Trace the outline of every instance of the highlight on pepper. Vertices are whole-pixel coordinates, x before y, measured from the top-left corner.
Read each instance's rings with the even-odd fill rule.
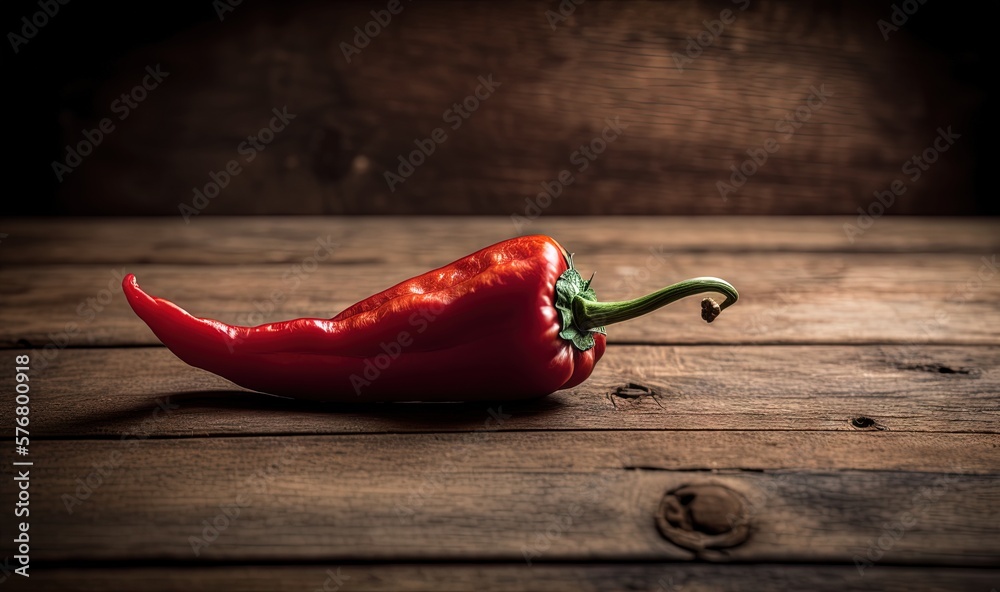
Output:
[[[588,378],[606,350],[606,325],[630,320],[686,297],[711,291],[726,297],[720,305],[710,298],[702,300],[702,318],[710,323],[739,298],[734,286],[713,276],[687,279],[631,301],[599,302],[592,286],[575,269],[571,255],[550,236],[534,235],[505,240],[438,268],[400,283],[355,304],[330,319],[303,318],[248,327],[193,316],[171,302],[144,293],[131,273],[123,279],[123,288],[130,306],[169,350],[190,365],[212,372],[245,388],[270,394],[318,401],[345,402],[516,400],[541,397],[579,384]]]

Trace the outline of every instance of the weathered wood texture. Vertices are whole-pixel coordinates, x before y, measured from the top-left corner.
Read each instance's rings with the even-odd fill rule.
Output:
[[[880,218],[862,234],[849,236],[843,227],[858,225],[857,217],[601,217],[598,221],[544,214],[519,229],[508,217],[227,217],[201,218],[185,225],[180,217],[159,218],[9,219],[3,223],[5,249],[0,249],[0,263],[7,265],[66,264],[175,264],[200,265],[280,263],[299,264],[315,254],[320,243],[332,247],[325,264],[439,265],[486,245],[520,234],[548,234],[584,258],[596,253],[621,256],[623,260],[644,263],[649,255],[671,256],[676,253],[734,252],[749,253],[963,253],[983,256],[1000,251],[1000,221],[992,219],[938,218],[932,223],[920,218]]]
[[[625,298],[683,277],[715,273],[741,288],[741,302],[709,327],[698,321],[694,301],[620,328],[592,378],[576,388],[525,404],[310,405],[251,393],[182,363],[154,341],[127,309],[114,276],[120,270],[139,273],[144,286],[203,315],[237,321],[273,300],[268,318],[331,313],[370,292],[507,235],[509,220],[330,221],[260,221],[239,220],[58,222],[15,221],[2,249],[0,340],[9,359],[28,350],[32,356],[31,524],[34,589],[319,589],[339,566],[347,589],[656,589],[674,592],[722,589],[990,589],[1000,560],[1000,346],[1000,277],[989,274],[998,243],[995,222],[880,220],[855,244],[843,239],[842,220],[720,221],[719,225],[684,220],[541,220],[536,229],[567,236],[582,268],[597,269],[602,298]],[[673,518],[705,536],[725,521],[736,532],[721,486],[741,508],[746,540],[733,547],[696,551],[661,535],[664,495],[684,485],[700,489]],[[286,275],[311,257],[326,235],[342,242],[296,284]],[[14,450],[0,449],[3,492],[7,496]],[[14,409],[0,405],[0,435],[11,437]],[[10,512],[0,515],[4,533],[15,526]],[[11,393],[14,377],[2,376],[0,389]],[[858,557],[874,561],[858,571]],[[708,566],[692,560],[734,563]]]
[[[147,568],[108,569],[104,566],[81,566],[40,573],[32,578],[32,590],[57,590],[63,592],[96,592],[131,589],[153,592],[180,590],[188,592],[216,592],[221,589],[237,589],[249,592],[298,592],[331,589],[340,582],[344,591],[455,592],[473,590],[487,592],[526,589],[560,592],[605,592],[611,590],[645,590],[663,592],[759,592],[763,590],[808,590],[818,592],[841,592],[860,589],[890,592],[967,592],[971,590],[989,591],[997,582],[996,570],[960,568],[925,568],[882,565],[859,572],[852,566],[741,565],[695,565],[671,563],[625,564],[588,562],[568,565],[536,564],[527,569],[524,565],[466,564],[324,564],[288,566],[207,567],[187,566],[181,569]]]
[[[1000,557],[1000,474],[974,475],[961,470],[966,459],[925,458],[924,465],[945,471],[843,470],[856,459],[848,455],[836,470],[694,471],[674,470],[673,451],[662,446],[603,449],[594,442],[541,433],[514,436],[484,435],[471,443],[459,435],[223,438],[143,441],[130,451],[121,442],[38,442],[35,454],[47,460],[32,467],[32,486],[42,493],[32,500],[33,551],[37,561],[116,559],[344,561],[365,559],[524,560],[526,550],[539,552],[532,560],[690,560],[696,555],[663,539],[653,520],[664,493],[684,485],[713,483],[742,494],[753,534],[740,546],[700,556],[710,560],[852,563],[889,524],[907,523],[880,560],[890,564],[994,566]],[[784,467],[797,462],[791,448],[768,463]],[[201,532],[221,514],[218,538]],[[638,461],[659,465],[655,471],[631,466]],[[711,455],[704,449],[698,453],[706,463]],[[746,445],[746,455],[763,454]]]
[[[697,297],[634,322],[608,328],[610,343],[688,344],[695,343],[743,344],[794,343],[995,344],[1000,323],[1000,274],[977,255],[838,254],[720,253],[662,255],[639,251],[635,258],[577,251],[576,264],[585,273],[597,271],[594,285],[601,300],[619,300],[637,297],[684,278],[708,275],[729,279],[741,293],[740,304],[709,326],[700,321]],[[135,317],[119,287],[123,273],[135,273],[142,287],[151,294],[168,299],[197,316],[246,325],[303,317],[329,318],[355,302],[429,269],[427,265],[408,263],[388,265],[364,261],[327,264],[313,261],[307,273],[301,265],[188,266],[132,264],[23,267],[9,273],[0,290],[5,302],[5,322],[0,329],[0,344],[6,347],[24,347],[158,344],[151,331]],[[462,255],[458,252],[440,264]]]
[[[410,2],[348,63],[342,49],[384,4],[314,3],[241,5],[222,22],[208,22],[135,50],[97,77],[69,83],[80,104],[64,105],[61,145],[76,143],[104,117],[111,117],[117,128],[61,185],[64,212],[173,214],[232,160],[242,169],[202,211],[202,215],[245,213],[516,213],[564,169],[575,177],[550,207],[554,214],[854,213],[897,178],[908,186],[890,209],[891,213],[973,213],[974,113],[985,101],[941,56],[902,27],[887,43],[875,22],[891,15],[890,7],[853,2],[804,6],[790,1],[732,2],[607,2],[589,0],[553,28],[546,15],[558,2]],[[170,75],[123,121],[110,108],[111,101],[141,81],[146,66],[158,64]],[[448,136],[405,181],[391,189],[383,176],[438,127]],[[770,140],[780,146],[738,191],[722,199],[716,184]],[[904,165],[932,145],[939,128],[950,126],[961,138],[915,181]],[[267,125],[274,107],[296,115],[252,161],[237,146]],[[573,153],[600,136],[609,118],[628,126],[592,163]],[[464,119],[450,119],[446,111],[474,94],[481,76],[494,78],[496,90]],[[728,8],[735,19],[729,24],[707,25]],[[689,51],[697,58],[678,67],[676,56]],[[829,96],[820,102],[813,88]]]
[[[210,373],[187,366],[164,348],[65,349],[46,368],[36,359],[36,381],[43,385],[33,394],[34,437],[91,437],[135,439],[242,434],[313,434],[481,431],[491,409],[510,416],[499,430],[679,430],[693,447],[731,441],[737,451],[743,435],[731,440],[715,431],[702,436],[700,430],[778,431],[813,430],[972,433],[1000,433],[1000,347],[727,347],[705,346],[656,347],[612,346],[590,379],[579,386],[534,402],[481,404],[317,405],[247,392]],[[919,436],[900,441],[912,449],[958,446],[959,441]],[[13,435],[13,407],[0,406],[0,434]],[[0,389],[13,393],[14,377],[0,377]]]
[[[742,291],[740,306],[709,327],[697,321],[697,303],[682,303],[639,322],[611,327],[612,343],[997,343],[996,326],[1000,324],[1000,280],[995,268],[1000,239],[1000,222],[953,219],[936,222],[882,219],[851,243],[841,228],[850,219],[738,219],[710,220],[658,218],[578,219],[542,218],[527,230],[553,234],[576,256],[583,271],[596,270],[595,286],[603,300],[631,298],[685,277],[715,275],[729,279]],[[11,220],[0,261],[9,268],[0,289],[4,302],[4,322],[0,328],[0,347],[157,344],[154,337],[126,306],[118,285],[123,273],[134,272],[150,293],[172,299],[196,315],[247,325],[299,316],[329,317],[363,297],[515,233],[507,220],[467,218],[285,220],[245,219],[202,219],[187,227],[178,220],[126,220],[64,221],[48,226],[40,220]]]
[[[86,447],[72,441],[39,439],[40,453],[68,456],[64,469],[90,454],[120,457],[119,467],[127,474],[147,465],[149,454],[163,454],[174,445],[185,458],[194,447],[206,446],[206,455],[218,453],[225,463],[237,463],[241,450],[251,463],[262,454],[261,466],[267,466],[266,446],[284,450],[294,457],[302,445],[314,447],[303,463],[325,454],[324,470],[429,474],[475,472],[488,463],[490,471],[536,473],[558,469],[572,473],[611,469],[654,471],[699,471],[718,472],[805,471],[822,472],[851,470],[926,473],[959,473],[966,476],[996,476],[1000,471],[1000,461],[994,452],[1000,443],[998,434],[921,434],[888,432],[846,433],[750,430],[732,432],[703,430],[604,430],[592,431],[532,430],[510,409],[494,407],[467,414],[469,424],[460,432],[347,434],[332,436],[297,436],[286,434],[248,438],[243,437],[187,438],[177,439],[151,438],[141,433],[124,433],[120,439],[87,440]],[[496,427],[485,423],[491,416],[504,418]],[[212,462],[201,454],[190,462]],[[90,462],[82,464],[85,477],[92,467]],[[249,429],[237,436],[254,436]],[[399,463],[396,469],[381,465]],[[573,450],[572,459],[567,459],[567,450]],[[10,465],[2,470],[11,474]]]

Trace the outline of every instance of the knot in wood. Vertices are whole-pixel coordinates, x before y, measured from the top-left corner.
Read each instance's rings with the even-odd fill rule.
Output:
[[[613,393],[616,396],[623,398],[640,398],[648,396],[654,396],[658,394],[653,388],[637,383],[630,382],[625,385],[617,387]]]
[[[736,546],[746,541],[749,535],[750,512],[746,499],[736,491],[718,484],[685,485],[667,493],[661,502],[657,516],[657,525],[663,536],[678,546],[698,552],[707,549],[718,549]]]

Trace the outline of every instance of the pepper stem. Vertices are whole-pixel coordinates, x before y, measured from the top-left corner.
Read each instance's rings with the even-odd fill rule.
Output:
[[[725,296],[726,300],[720,305],[710,298],[705,298],[702,302],[702,318],[710,323],[724,310],[736,302],[739,296],[737,290],[729,283],[721,279],[713,277],[698,277],[679,282],[647,295],[631,300],[616,302],[600,302],[577,295],[572,299],[573,322],[580,330],[584,331],[636,318],[686,297],[706,292],[715,292]]]

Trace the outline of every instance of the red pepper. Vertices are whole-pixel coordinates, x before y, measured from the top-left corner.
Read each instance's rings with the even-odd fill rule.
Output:
[[[214,320],[193,317],[171,302],[144,294],[131,274],[124,278],[123,289],[132,308],[170,350],[188,364],[213,372],[249,389],[279,395],[325,401],[450,401],[527,399],[575,386],[587,379],[606,348],[604,325],[631,319],[679,299],[705,291],[719,292],[728,298],[720,306],[710,299],[703,300],[703,318],[709,322],[739,297],[732,285],[716,278],[694,278],[631,301],[599,303],[590,284],[573,267],[571,256],[551,237],[536,235],[505,240],[440,268],[405,281],[357,303],[330,319],[304,318],[252,327],[233,326]]]

